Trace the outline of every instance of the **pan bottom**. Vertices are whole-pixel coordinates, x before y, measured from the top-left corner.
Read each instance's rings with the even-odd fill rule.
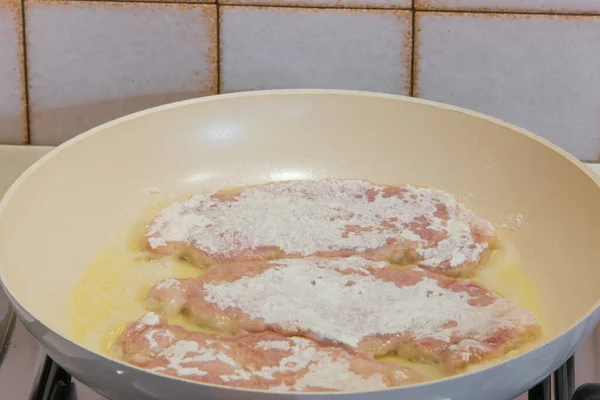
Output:
[[[69,333],[76,341],[95,351],[117,358],[112,350],[114,341],[120,336],[127,324],[138,319],[148,311],[144,305],[145,298],[151,285],[162,279],[196,277],[202,274],[203,270],[185,261],[168,258],[154,259],[141,249],[142,238],[146,227],[159,206],[157,205],[143,214],[138,223],[122,234],[115,237],[89,268],[81,282],[74,288],[69,305]],[[493,252],[486,265],[472,278],[536,314],[545,328],[544,316],[539,295],[535,284],[522,267],[516,247],[501,237],[499,248]],[[424,374],[431,380],[441,379],[446,376],[437,365],[389,355],[381,359],[409,367]],[[522,346],[510,352],[504,358],[484,362],[468,367],[465,373],[477,370],[522,353],[536,346],[543,338]],[[190,322],[183,316],[169,318],[169,323],[179,325],[191,330],[215,333],[209,329]]]

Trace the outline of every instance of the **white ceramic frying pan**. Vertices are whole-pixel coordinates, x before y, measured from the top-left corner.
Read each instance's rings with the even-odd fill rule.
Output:
[[[72,375],[111,399],[323,399],[508,400],[528,389],[563,363],[600,318],[600,181],[579,162],[565,152],[519,128],[467,110],[407,97],[355,92],[312,90],[284,90],[215,96],[166,105],[109,122],[63,144],[29,168],[8,191],[0,206],[0,278],[20,319],[50,355]],[[70,292],[111,235],[126,226],[130,218],[149,204],[144,189],[155,187],[175,195],[284,179],[328,177],[368,179],[389,184],[411,183],[442,188],[460,197],[482,216],[499,226],[507,215],[522,215],[524,223],[519,229],[502,231],[501,235],[519,246],[523,267],[537,284],[547,315],[545,319],[549,340],[520,356],[479,371],[419,385],[369,393],[333,394],[280,394],[239,390],[188,382],[154,374],[105,357],[73,341],[67,328],[66,310]]]

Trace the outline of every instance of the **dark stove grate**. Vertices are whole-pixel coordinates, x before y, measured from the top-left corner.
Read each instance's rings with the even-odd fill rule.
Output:
[[[574,356],[572,356],[560,367],[552,374],[539,383],[528,392],[528,400],[600,400],[600,383],[584,384],[575,390],[575,379]]]
[[[539,383],[528,392],[528,400],[600,400],[600,383],[584,384],[575,390],[574,375],[575,375],[574,362],[573,356],[552,374]],[[71,397],[71,392],[73,385],[70,375],[49,357],[45,361],[39,383],[31,399],[29,400],[69,400]]]

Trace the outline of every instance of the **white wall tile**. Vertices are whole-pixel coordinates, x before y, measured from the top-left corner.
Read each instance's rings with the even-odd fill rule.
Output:
[[[22,37],[22,18],[20,1],[14,0],[1,0],[0,5],[0,144],[19,144],[26,141],[26,120],[24,102],[24,75],[22,61],[23,54]]]
[[[600,12],[600,1],[596,0],[415,0],[415,7],[420,10],[425,9],[450,10],[457,10],[500,11],[518,11],[541,12],[576,13],[585,13]]]
[[[487,14],[418,13],[416,21],[415,56],[415,95],[476,110],[514,123],[545,137],[582,159],[595,161],[599,156],[600,128],[600,17],[563,17]]]
[[[108,120],[149,107],[187,98],[217,93],[216,5],[83,2],[62,2],[33,0],[26,3],[26,19],[31,135],[33,144],[56,144]]]
[[[322,88],[355,89],[407,94],[410,86],[411,28],[410,12],[404,11],[306,9],[288,8],[223,7],[221,25],[221,89],[226,92],[262,89],[289,88]]]
[[[288,5],[308,7],[341,7],[358,8],[362,7],[407,9],[412,6],[412,0],[220,0],[220,4],[234,4],[255,5],[284,6]]]

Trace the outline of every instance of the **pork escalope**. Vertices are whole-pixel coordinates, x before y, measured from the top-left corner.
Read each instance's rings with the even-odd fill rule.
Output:
[[[496,236],[492,225],[469,210],[448,193],[437,189],[409,186],[383,186],[360,180],[322,180],[277,182],[231,191],[224,191],[195,195],[185,202],[172,204],[157,214],[147,230],[145,237],[145,247],[151,252],[185,258],[199,266],[240,261],[298,258],[309,256],[342,257],[357,255],[375,261],[384,260],[403,265],[414,265],[450,276],[471,274],[493,246]]]
[[[168,325],[166,318],[150,312],[133,324],[124,332],[116,346],[117,352],[124,361],[155,372],[201,382],[243,388],[279,391],[365,391],[405,385],[423,381],[424,377],[408,368],[390,363],[376,361],[340,348],[322,346],[308,339],[297,337],[285,337],[272,332],[253,334],[243,334],[233,337],[220,336],[199,332],[192,332],[180,326]]]
[[[541,329],[537,319],[532,313],[475,282],[443,276],[415,267],[408,269],[392,267],[386,262],[375,262],[356,257],[328,258],[285,259],[266,262],[243,262],[212,267],[200,278],[162,280],[152,288],[148,300],[148,308],[164,310],[168,314],[185,313],[196,322],[224,332],[235,333],[243,330],[253,332],[273,331],[285,335],[298,335],[329,345],[339,345],[375,356],[393,353],[405,358],[424,359],[440,363],[449,374],[481,360],[499,357],[515,347],[540,335]]]

